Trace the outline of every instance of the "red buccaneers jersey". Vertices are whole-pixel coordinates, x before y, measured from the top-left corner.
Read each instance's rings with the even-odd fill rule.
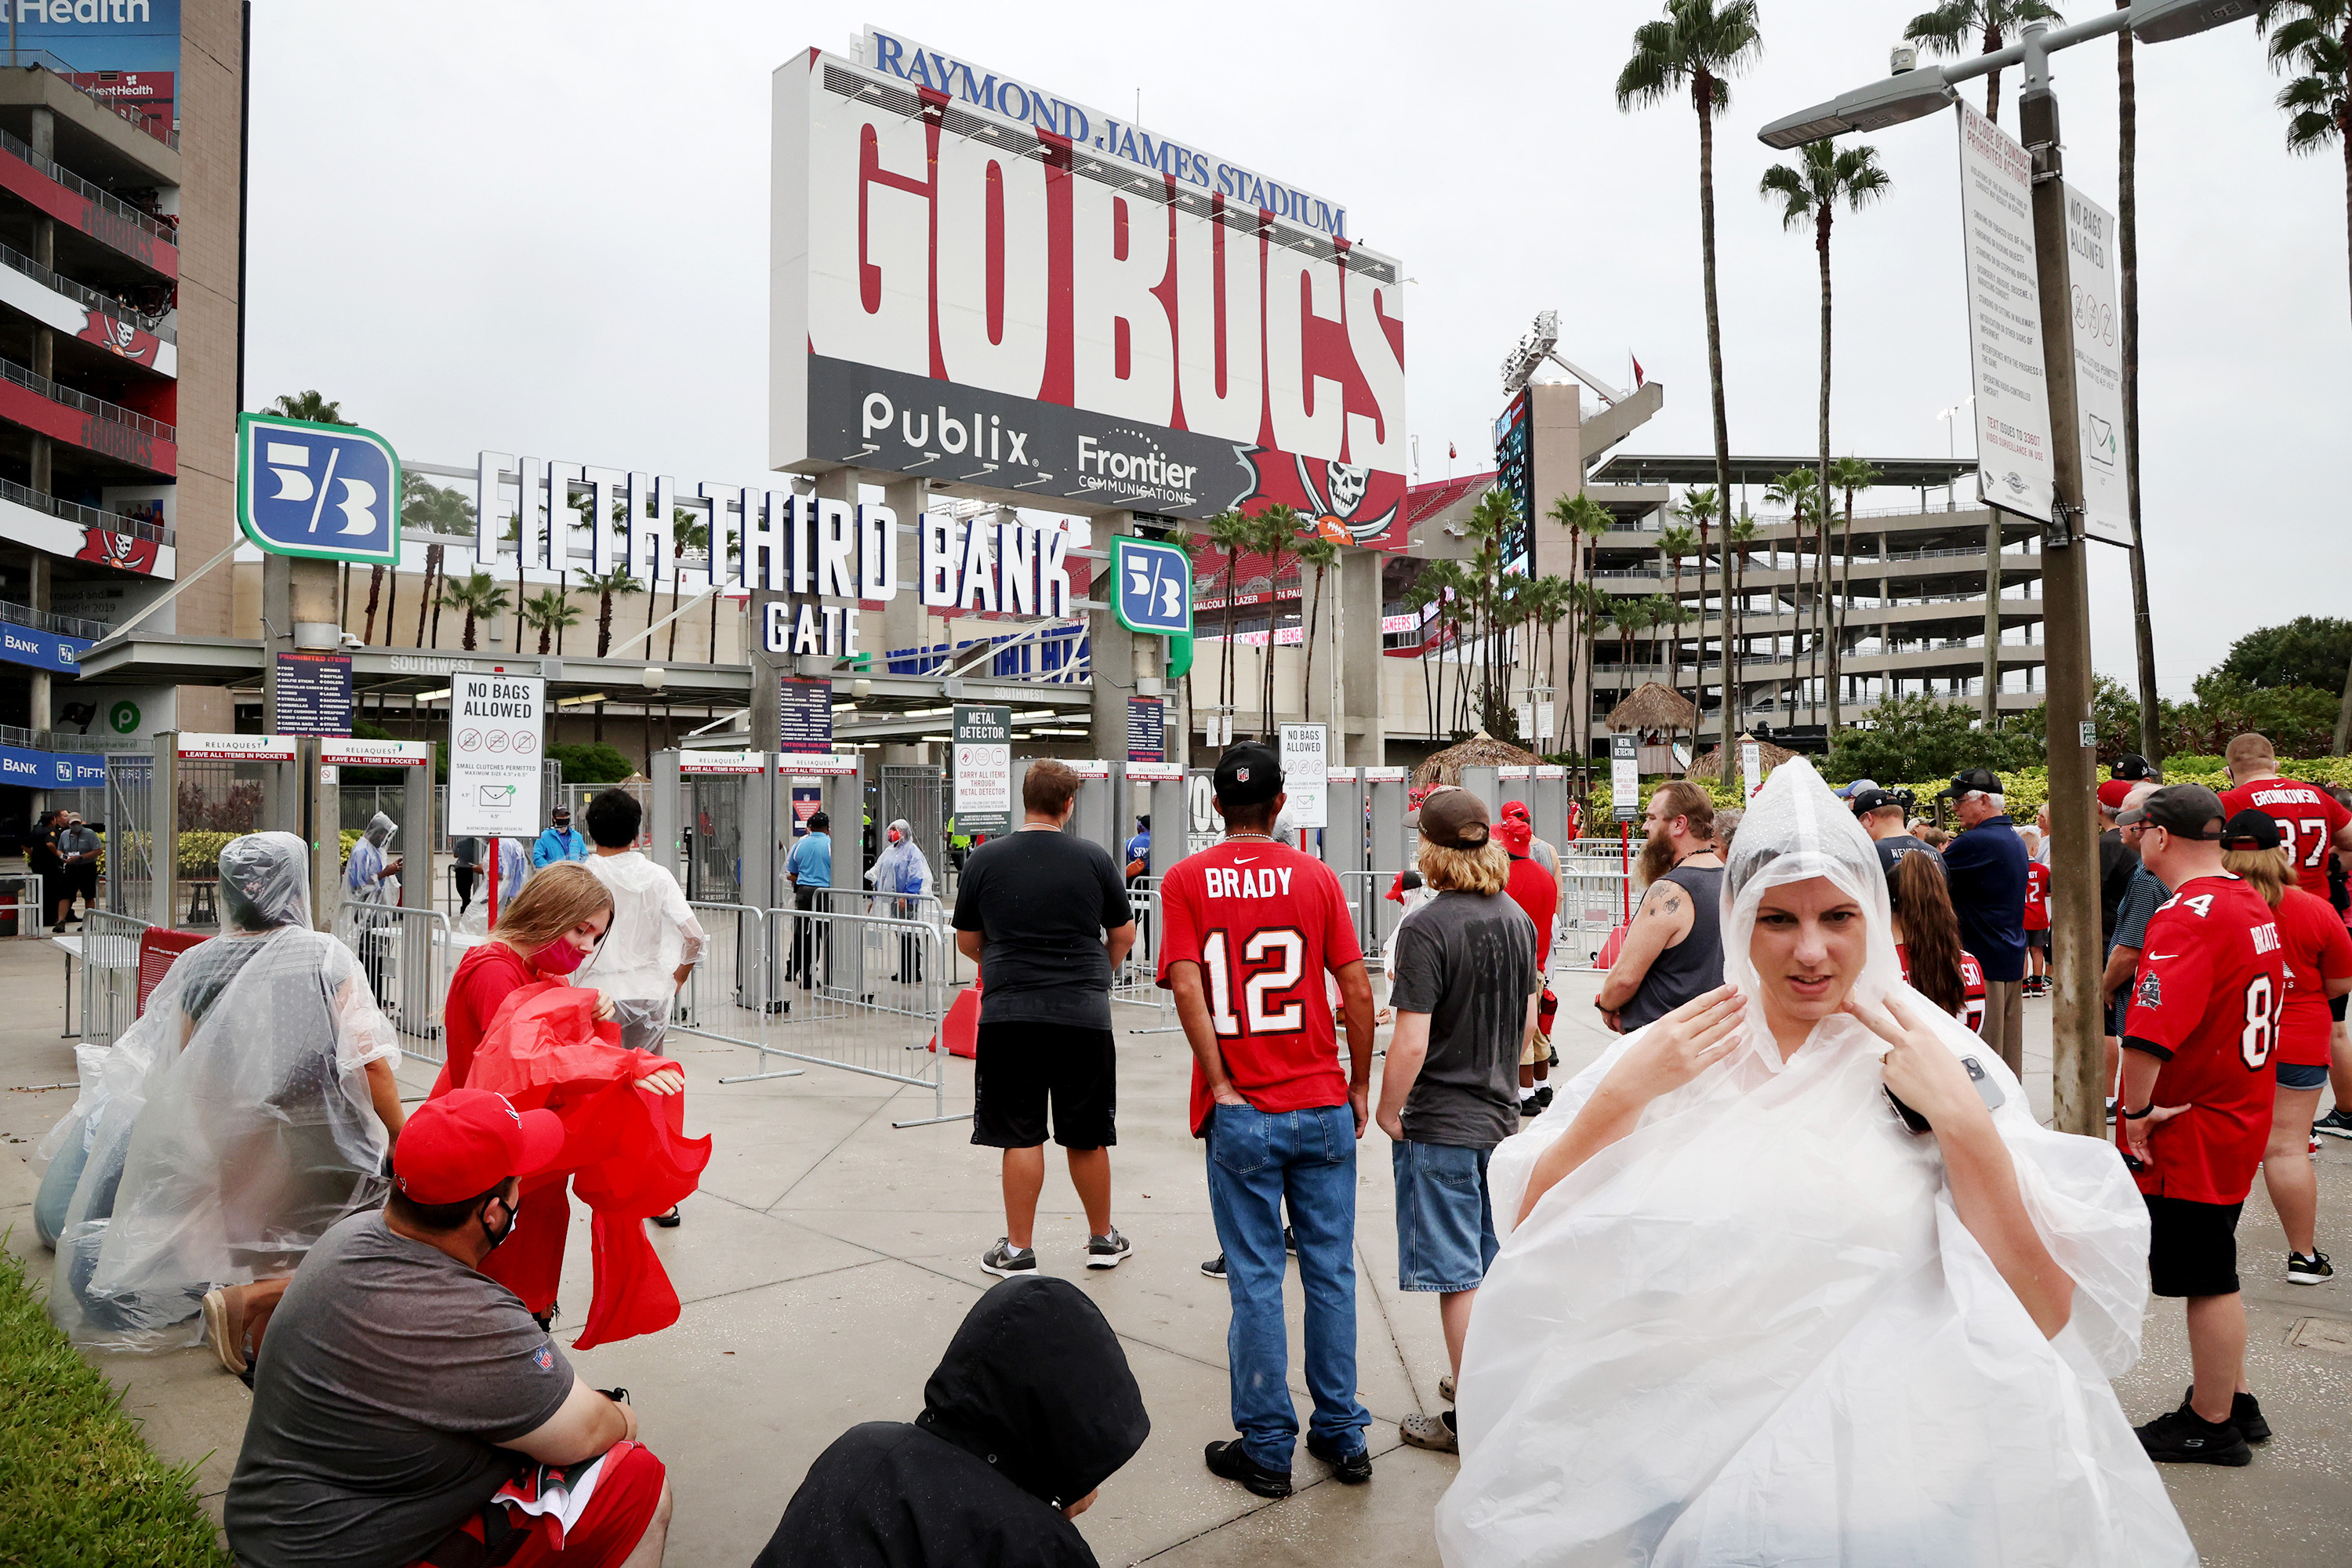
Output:
[[[1972,953],[1960,950],[1960,966],[1964,997],[1962,1020],[1969,1030],[1980,1033],[1987,1008],[1987,995],[1984,973],[1980,963]],[[1895,949],[1903,978],[1906,984],[1912,984],[1912,972],[1906,945],[1898,944]]]
[[[2027,867],[2028,880],[2021,928],[2027,931],[2048,931],[2052,923],[2049,898],[2051,879],[2049,867],[2030,860]]]
[[[2288,973],[2288,992],[2279,1052],[2280,1060],[2295,1066],[2329,1066],[2332,1016],[2325,987],[2326,980],[2352,978],[2352,937],[2330,903],[2291,887],[2287,889],[2277,914]]]
[[[1158,984],[1166,988],[1175,963],[1199,963],[1226,1074],[1249,1104],[1266,1113],[1346,1104],[1349,1080],[1338,1063],[1337,1034],[1324,975],[1362,959],[1351,911],[1335,873],[1319,861],[1277,843],[1253,838],[1230,840],[1180,861],[1163,879]],[[1191,1120],[1194,1136],[1203,1135],[1214,1104],[1197,1060],[1192,1075]]]
[[[2272,778],[2255,781],[2222,794],[2220,798],[2229,816],[2248,809],[2262,810],[2279,821],[2284,847],[2290,848],[2300,888],[2324,900],[2328,898],[2327,875],[2328,854],[2335,834],[2352,820],[2352,813],[2320,787],[2292,779]]]
[[[2148,1194],[2220,1205],[2244,1201],[2268,1142],[2275,1084],[2273,1057],[2278,1046],[2287,994],[2284,948],[2277,917],[2262,898],[2235,875],[2191,878],[2150,919],[2126,1025],[2126,1037],[2150,1044],[2165,1058],[2151,1103],[2190,1108],[2150,1131],[2151,1165],[2135,1173],[2140,1190]]]

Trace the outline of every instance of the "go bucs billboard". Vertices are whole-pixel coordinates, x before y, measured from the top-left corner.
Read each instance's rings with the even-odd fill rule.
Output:
[[[778,69],[773,79],[772,468],[813,472],[847,464],[1024,504],[1132,510],[1193,519],[1286,502],[1339,542],[1400,546],[1407,453],[1401,266],[1347,239],[1344,208],[1210,153],[893,34],[868,30],[863,65],[812,49]]]

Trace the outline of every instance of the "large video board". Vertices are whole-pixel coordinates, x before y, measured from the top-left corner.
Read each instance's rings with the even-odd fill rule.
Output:
[[[902,42],[876,70],[812,49],[774,75],[772,468],[811,472],[847,464],[1019,503],[1198,518],[1286,502],[1340,542],[1401,546],[1406,463],[1402,283],[1399,263],[1332,234],[1344,209],[998,74]]]

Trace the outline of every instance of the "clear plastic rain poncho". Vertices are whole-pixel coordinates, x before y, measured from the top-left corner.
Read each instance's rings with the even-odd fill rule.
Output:
[[[936,891],[932,870],[926,858],[915,844],[912,827],[905,818],[892,821],[887,826],[898,835],[897,842],[887,842],[866,877],[877,893],[899,896],[877,900],[877,912],[897,918],[916,918],[919,898]]]
[[[398,1063],[399,1049],[350,950],[311,927],[303,841],[288,833],[265,833],[235,838],[219,854],[224,931],[182,954],[106,1057],[103,1105],[89,1121],[87,1159],[58,1231],[50,1312],[79,1345],[99,1349],[156,1350],[195,1342],[202,1295],[208,1288],[289,1275],[324,1230],[348,1214],[382,1204],[387,1136],[373,1108],[364,1068],[371,1062]]]
[[[614,911],[604,940],[574,977],[574,984],[601,990],[614,1000],[625,1047],[660,1050],[679,985],[677,970],[699,962],[707,947],[707,935],[686,900],[675,876],[639,852],[613,856],[593,854],[581,863],[613,894]]]
[[[398,900],[398,879],[386,877],[387,850],[397,826],[387,815],[376,812],[360,840],[356,841],[346,864],[343,879],[343,895],[345,903],[396,904]]]
[[[1562,1088],[1554,1105],[1492,1156],[1493,1210],[1503,1247],[1476,1300],[1459,1378],[1460,1473],[1437,1510],[1441,1553],[1448,1565],[1797,1563],[1879,1568],[2196,1563],[2197,1554],[2107,1383],[2136,1362],[2147,1292],[2147,1214],[2115,1151],[2103,1142],[2043,1130],[1997,1053],[1903,983],[1888,933],[1888,903],[1874,851],[1850,814],[1801,760],[1777,767],[1740,826],[1724,883],[1725,978],[1750,996],[1746,1037],[1725,1058],[1646,1108],[1633,1131],[1565,1177],[1515,1226],[1533,1166],[1641,1034],[1631,1035]],[[1974,1057],[2008,1098],[1994,1114],[2037,1231],[2076,1285],[2069,1326],[2047,1341],[1955,1213],[1936,1138],[1905,1131],[1883,1095],[1883,1042],[1853,1018],[1832,1015],[1784,1062],[1765,1026],[1748,942],[1767,888],[1825,878],[1861,905],[1870,928],[1859,997],[1897,996],[1958,1054]]]

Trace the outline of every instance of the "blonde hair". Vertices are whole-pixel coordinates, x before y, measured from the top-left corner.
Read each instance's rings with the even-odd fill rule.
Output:
[[[1502,891],[1508,879],[1510,863],[1507,852],[1494,839],[1475,849],[1460,849],[1439,845],[1423,838],[1419,847],[1416,864],[1425,885],[1433,890],[1459,890],[1489,895]]]
[[[613,909],[610,890],[581,862],[566,861],[538,871],[525,884],[521,892],[500,908],[494,938],[528,958],[593,915]]]
[[[2273,910],[2276,910],[2283,901],[2284,892],[2289,882],[2286,856],[2280,849],[2225,849],[2222,854],[2223,868],[2245,880]]]

